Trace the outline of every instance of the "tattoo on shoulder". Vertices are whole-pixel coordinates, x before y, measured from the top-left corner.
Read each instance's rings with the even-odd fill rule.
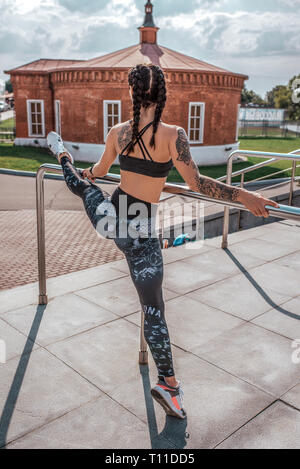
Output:
[[[178,155],[177,160],[180,161],[184,162],[186,165],[190,165],[193,160],[192,160],[189,148],[189,144],[187,138],[187,136],[184,130],[185,129],[180,128],[179,130],[178,128],[178,136],[176,142],[176,147]]]
[[[123,151],[124,148],[131,142],[132,136],[132,128],[130,124],[128,123],[127,123],[122,126],[118,133],[118,142],[119,148]]]

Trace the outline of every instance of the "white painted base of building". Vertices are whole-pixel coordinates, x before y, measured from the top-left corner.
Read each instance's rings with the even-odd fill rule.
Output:
[[[191,146],[191,153],[193,158],[197,165],[218,165],[226,163],[229,155],[233,151],[239,149],[239,142],[225,145],[207,146]],[[90,144],[65,141],[64,143],[66,148],[72,155],[75,161],[88,162],[95,163],[99,160],[104,150],[105,146],[104,144]],[[20,146],[30,146],[47,148],[47,143],[45,138],[16,138],[13,144]],[[118,157],[114,160],[114,164],[119,164]]]

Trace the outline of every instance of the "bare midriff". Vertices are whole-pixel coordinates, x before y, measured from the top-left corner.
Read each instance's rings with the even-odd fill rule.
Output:
[[[160,198],[161,193],[167,179],[166,177],[160,178],[155,178],[148,176],[139,174],[124,170],[120,170],[121,179],[120,188],[127,193],[139,199],[152,203],[158,203]]]

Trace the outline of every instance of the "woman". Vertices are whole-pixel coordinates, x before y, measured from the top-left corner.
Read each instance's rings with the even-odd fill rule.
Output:
[[[72,156],[66,150],[59,135],[53,132],[48,135],[48,145],[61,164],[67,185],[72,192],[82,198],[87,213],[93,225],[101,236],[112,237],[118,247],[125,255],[133,282],[136,288],[145,317],[144,334],[158,370],[158,381],[151,391],[152,395],[161,405],[168,414],[184,419],[186,415],[183,405],[182,389],[175,376],[169,335],[164,315],[164,303],[162,290],[163,270],[163,263],[160,245],[157,236],[153,235],[153,224],[158,203],[170,169],[174,165],[191,190],[219,199],[241,202],[255,215],[269,217],[265,205],[279,206],[276,202],[264,198],[259,194],[225,184],[201,175],[191,156],[187,136],[183,128],[162,122],[161,117],[166,101],[166,86],[163,72],[158,66],[142,64],[131,69],[128,74],[129,89],[133,104],[133,120],[115,125],[108,134],[104,152],[98,163],[81,172],[74,168]],[[95,178],[105,176],[119,153],[121,182],[111,197],[93,183]],[[128,213],[131,206],[144,214],[136,224],[136,211]],[[125,221],[126,230],[120,233]],[[115,225],[106,222],[115,219]]]

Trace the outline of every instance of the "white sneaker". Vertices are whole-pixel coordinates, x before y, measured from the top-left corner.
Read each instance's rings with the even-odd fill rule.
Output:
[[[56,133],[57,132],[51,131],[47,136],[47,142],[48,146],[51,151],[56,157],[59,163],[60,161],[60,155],[63,153],[67,153],[69,159],[73,164],[74,162],[72,155],[68,152],[64,146],[61,136]]]

